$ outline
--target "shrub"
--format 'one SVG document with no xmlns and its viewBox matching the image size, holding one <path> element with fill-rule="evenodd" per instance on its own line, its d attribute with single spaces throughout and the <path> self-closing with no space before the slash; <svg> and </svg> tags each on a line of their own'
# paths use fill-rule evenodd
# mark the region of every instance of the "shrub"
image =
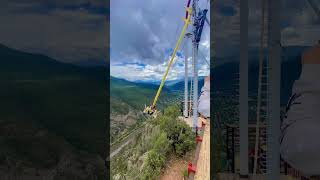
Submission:
<svg viewBox="0 0 320 180">
<path fill-rule="evenodd" d="M 164 112 L 163 116 L 172 118 L 173 119 L 177 119 L 180 113 L 180 109 L 178 105 L 173 105 L 171 106 L 170 106 L 164 110 Z"/>
<path fill-rule="evenodd" d="M 195 147 L 195 134 L 193 133 L 191 128 L 184 122 L 178 119 L 179 111 L 179 107 L 177 106 L 172 106 L 168 108 L 167 108 L 163 116 L 159 118 L 160 128 L 166 132 L 167 136 L 167 137 L 171 143 L 171 147 L 173 151 L 174 152 L 178 155 L 181 156 Z"/>
<path fill-rule="evenodd" d="M 147 157 L 147 161 L 146 165 L 144 169 L 143 179 L 158 179 L 156 178 L 160 175 L 161 169 L 162 168 L 164 164 L 166 159 L 164 155 L 162 154 L 161 154 L 154 149 L 150 150 Z"/>
<path fill-rule="evenodd" d="M 166 108 L 162 115 L 159 116 L 155 119 L 150 120 L 152 123 L 146 125 L 143 132 L 141 136 L 137 137 L 137 143 L 134 148 L 129 149 L 133 152 L 128 152 L 129 155 L 122 154 L 123 158 L 116 161 L 117 166 L 116 173 L 112 174 L 124 174 L 126 177 L 136 179 L 158 179 L 158 178 L 170 152 L 171 153 L 180 156 L 191 150 L 195 147 L 195 135 L 192 131 L 190 127 L 184 122 L 178 119 L 179 113 L 179 106 L 171 106 Z M 138 154 L 137 158 L 142 160 L 141 165 L 135 163 L 135 160 L 131 161 L 136 165 L 128 166 L 126 162 L 130 156 L 133 156 L 133 154 Z M 143 154 L 144 154 L 143 158 L 139 158 Z"/>
<path fill-rule="evenodd" d="M 167 134 L 164 132 L 162 132 L 158 138 L 156 140 L 154 144 L 154 148 L 156 151 L 157 152 L 163 155 L 166 155 L 169 149 L 169 146 L 171 142 L 167 139 Z"/>
</svg>

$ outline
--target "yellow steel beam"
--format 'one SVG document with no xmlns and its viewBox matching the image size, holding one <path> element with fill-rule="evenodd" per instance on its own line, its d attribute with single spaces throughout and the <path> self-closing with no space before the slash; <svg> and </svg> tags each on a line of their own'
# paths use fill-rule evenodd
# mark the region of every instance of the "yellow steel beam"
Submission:
<svg viewBox="0 0 320 180">
<path fill-rule="evenodd" d="M 190 8 L 185 9 L 189 12 L 188 15 L 187 19 L 183 19 L 185 23 L 184 24 L 182 31 L 178 40 L 176 44 L 175 48 L 168 65 L 165 73 L 162 79 L 162 81 L 160 85 L 156 95 L 153 102 L 152 106 L 155 107 L 157 101 L 159 97 L 163 87 L 169 71 L 172 64 L 176 55 L 177 51 L 178 50 L 185 33 L 186 30 L 189 24 L 191 24 L 190 20 L 192 12 L 192 9 Z"/>
</svg>

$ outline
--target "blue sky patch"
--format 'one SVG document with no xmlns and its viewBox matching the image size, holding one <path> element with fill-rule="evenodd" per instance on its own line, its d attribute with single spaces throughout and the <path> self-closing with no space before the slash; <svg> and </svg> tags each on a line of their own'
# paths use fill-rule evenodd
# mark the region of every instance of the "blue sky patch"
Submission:
<svg viewBox="0 0 320 180">
<path fill-rule="evenodd" d="M 114 66 L 120 66 L 133 65 L 137 65 L 139 67 L 144 68 L 147 66 L 145 64 L 141 63 L 135 63 L 137 62 L 131 63 L 126 62 L 122 63 L 112 65 Z"/>
</svg>

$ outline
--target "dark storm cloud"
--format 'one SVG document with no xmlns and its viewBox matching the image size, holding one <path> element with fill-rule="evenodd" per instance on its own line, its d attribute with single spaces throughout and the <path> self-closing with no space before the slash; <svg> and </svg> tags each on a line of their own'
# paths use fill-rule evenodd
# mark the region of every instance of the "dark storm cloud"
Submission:
<svg viewBox="0 0 320 180">
<path fill-rule="evenodd" d="M 300 45 L 307 46 L 314 45 L 320 37 L 320 25 L 317 19 L 319 18 L 315 13 L 313 9 L 310 5 L 306 0 L 302 1 L 295 0 L 294 2 L 287 0 L 285 0 L 283 4 L 284 9 L 288 13 L 283 13 L 283 21 L 290 24 L 283 28 L 282 33 L 282 43 L 285 45 Z M 318 1 L 318 7 L 320 7 L 320 3 Z"/>
<path fill-rule="evenodd" d="M 27 1 L 19 0 L 5 0 L 4 6 L 0 6 L 0 20 L 3 25 L 0 29 L 0 42 L 10 47 L 30 52 L 44 54 L 49 56 L 66 62 L 93 61 L 104 61 L 106 53 L 106 40 L 107 36 L 106 15 L 108 10 L 105 1 L 99 0 L 71 0 L 65 1 L 59 0 L 45 1 L 31 0 Z"/>
<path fill-rule="evenodd" d="M 176 0 L 164 0 L 166 1 L 152 0 L 137 1 L 125 0 L 119 1 L 115 0 L 111 0 L 111 44 L 112 50 L 111 57 L 111 61 L 122 61 L 130 59 L 133 61 L 139 61 L 150 64 L 158 64 L 164 62 L 164 52 L 169 48 L 173 48 L 183 27 L 182 17 L 183 19 L 185 12 L 186 1 Z M 205 8 L 207 1 L 202 1 L 200 5 Z M 210 38 L 206 34 L 203 39 Z"/>
<path fill-rule="evenodd" d="M 141 0 L 137 1 L 125 0 L 111 0 L 110 28 L 111 28 L 110 40 L 111 44 L 111 75 L 129 80 L 159 81 L 165 72 L 175 44 L 179 37 L 184 23 L 183 19 L 185 15 L 185 7 L 188 0 Z M 209 67 L 202 57 L 209 59 L 210 55 L 210 48 L 209 44 L 210 38 L 209 26 L 205 24 L 199 47 L 199 75 L 203 76 L 209 74 Z M 167 80 L 181 79 L 184 75 L 184 48 L 187 42 L 183 41 L 168 75 Z M 200 0 L 199 5 L 202 9 L 210 7 L 207 0 Z M 191 68 L 191 58 L 189 58 L 189 68 Z M 145 66 L 138 66 L 139 62 Z M 189 48 L 189 54 L 191 54 L 191 48 Z"/>
<path fill-rule="evenodd" d="M 213 8 L 214 8 L 213 13 L 213 18 L 212 23 L 214 26 L 214 30 L 213 37 L 215 42 L 214 45 L 215 50 L 216 54 L 214 54 L 218 57 L 224 57 L 235 54 L 237 52 L 239 39 L 239 4 L 237 1 L 231 0 L 219 0 L 212 3 L 214 3 Z M 232 14 L 228 13 L 225 13 L 225 7 L 232 8 Z"/>
<path fill-rule="evenodd" d="M 317 39 L 320 39 L 320 27 L 316 22 L 317 17 L 313 10 L 307 2 L 306 0 L 283 0 L 282 3 L 281 13 L 282 33 L 282 46 L 291 45 L 311 45 L 315 43 Z M 214 2 L 213 21 L 215 26 L 214 29 L 214 35 L 216 56 L 221 57 L 238 56 L 239 54 L 240 16 L 239 1 L 233 0 L 218 0 Z M 261 24 L 261 4 L 262 0 L 249 0 L 249 47 L 252 49 L 259 47 Z"/>
</svg>

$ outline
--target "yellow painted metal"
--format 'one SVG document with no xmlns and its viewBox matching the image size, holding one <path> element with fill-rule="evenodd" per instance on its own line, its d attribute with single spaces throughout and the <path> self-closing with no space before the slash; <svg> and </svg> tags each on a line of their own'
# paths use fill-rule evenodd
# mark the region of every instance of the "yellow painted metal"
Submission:
<svg viewBox="0 0 320 180">
<path fill-rule="evenodd" d="M 162 81 L 160 85 L 156 95 L 153 102 L 152 106 L 155 107 L 157 101 L 159 97 L 163 87 L 169 71 L 172 64 L 176 55 L 177 51 L 178 50 L 185 33 L 187 28 L 189 24 L 191 24 L 190 20 L 192 12 L 192 9 L 190 8 L 185 9 L 189 12 L 188 15 L 187 19 L 184 19 L 184 23 L 185 22 L 181 33 L 176 45 L 173 53 L 170 60 L 165 73 L 162 79 Z"/>
</svg>

